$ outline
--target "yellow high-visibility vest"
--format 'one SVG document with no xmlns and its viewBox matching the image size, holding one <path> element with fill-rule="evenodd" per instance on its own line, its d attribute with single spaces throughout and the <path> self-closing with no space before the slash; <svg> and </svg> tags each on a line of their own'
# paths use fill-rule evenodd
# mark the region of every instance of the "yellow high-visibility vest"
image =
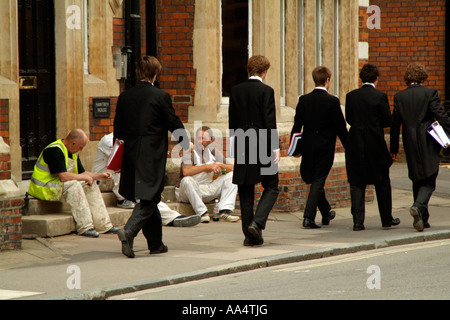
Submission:
<svg viewBox="0 0 450 320">
<path fill-rule="evenodd" d="M 60 200 L 63 189 L 63 184 L 57 174 L 51 174 L 50 170 L 47 163 L 43 159 L 43 150 L 35 164 L 28 191 L 29 194 L 34 197 L 42 200 L 55 201 Z M 53 147 L 58 147 L 63 153 L 65 157 L 66 167 L 68 166 L 68 151 L 61 138 L 47 146 L 44 150 Z M 73 173 L 78 174 L 78 154 L 73 154 L 73 159 L 75 162 L 75 168 Z"/>
</svg>

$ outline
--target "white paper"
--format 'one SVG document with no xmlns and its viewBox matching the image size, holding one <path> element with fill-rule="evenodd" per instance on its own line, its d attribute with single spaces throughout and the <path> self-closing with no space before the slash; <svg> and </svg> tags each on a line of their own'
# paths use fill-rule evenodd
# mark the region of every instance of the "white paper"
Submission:
<svg viewBox="0 0 450 320">
<path fill-rule="evenodd" d="M 446 149 L 450 146 L 450 140 L 441 125 L 436 121 L 428 128 L 428 132 L 442 147 Z"/>
</svg>

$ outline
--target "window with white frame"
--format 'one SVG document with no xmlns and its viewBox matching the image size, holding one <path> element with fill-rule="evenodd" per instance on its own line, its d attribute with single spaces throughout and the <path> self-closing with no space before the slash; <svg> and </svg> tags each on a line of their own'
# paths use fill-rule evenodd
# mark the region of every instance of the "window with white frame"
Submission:
<svg viewBox="0 0 450 320">
<path fill-rule="evenodd" d="M 89 21 L 89 17 L 88 10 L 89 0 L 83 0 L 83 31 L 84 51 L 84 72 L 85 74 L 89 74 Z"/>
</svg>

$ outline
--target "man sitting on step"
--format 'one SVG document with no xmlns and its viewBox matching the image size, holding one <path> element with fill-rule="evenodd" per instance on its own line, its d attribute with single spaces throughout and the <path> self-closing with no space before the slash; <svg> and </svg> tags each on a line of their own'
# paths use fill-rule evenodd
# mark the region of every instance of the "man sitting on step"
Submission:
<svg viewBox="0 0 450 320">
<path fill-rule="evenodd" d="M 201 217 L 201 223 L 208 223 L 210 220 L 208 210 L 204 202 L 210 202 L 220 197 L 219 208 L 219 218 L 224 221 L 235 222 L 239 220 L 238 216 L 230 215 L 234 211 L 237 192 L 237 186 L 232 183 L 233 172 L 234 164 L 227 164 L 226 159 L 220 151 L 213 147 L 214 138 L 212 135 L 212 131 L 208 126 L 203 126 L 196 131 L 194 149 L 191 153 L 190 162 L 186 163 L 186 159 L 183 159 L 180 172 L 180 186 L 174 191 L 178 201 L 191 204 L 196 214 Z M 214 174 L 219 175 L 214 180 Z"/>
<path fill-rule="evenodd" d="M 97 152 L 94 161 L 92 171 L 96 173 L 109 172 L 113 175 L 112 181 L 107 181 L 103 180 L 98 182 L 101 190 L 105 184 L 113 183 L 112 190 L 118 200 L 117 207 L 128 209 L 133 209 L 135 205 L 132 201 L 127 200 L 119 194 L 120 173 L 109 171 L 106 167 L 107 162 L 113 148 L 114 143 L 113 138 L 113 132 L 104 136 L 99 142 L 97 148 Z M 192 216 L 182 215 L 176 211 L 171 209 L 168 205 L 161 201 L 157 205 L 161 215 L 162 221 L 162 225 L 166 226 L 183 227 L 188 227 L 197 225 L 200 221 L 200 216 Z M 106 185 L 105 189 L 109 189 Z"/>
<path fill-rule="evenodd" d="M 90 237 L 98 237 L 100 233 L 117 233 L 120 229 L 113 227 L 100 191 L 94 180 L 108 180 L 112 179 L 111 173 L 94 173 L 85 171 L 78 154 L 86 145 L 88 141 L 88 137 L 84 131 L 80 129 L 74 129 L 68 134 L 66 138 L 55 141 L 46 147 L 41 153 L 35 165 L 28 192 L 32 196 L 41 200 L 54 201 L 62 201 L 68 203 L 71 207 L 72 214 L 75 221 L 78 234 Z"/>
</svg>

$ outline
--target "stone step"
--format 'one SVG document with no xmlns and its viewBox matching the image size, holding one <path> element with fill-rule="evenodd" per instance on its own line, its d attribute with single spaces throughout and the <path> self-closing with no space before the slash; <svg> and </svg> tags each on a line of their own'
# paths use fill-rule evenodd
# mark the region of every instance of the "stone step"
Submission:
<svg viewBox="0 0 450 320">
<path fill-rule="evenodd" d="M 76 227 L 75 222 L 70 212 L 65 204 L 59 203 L 52 203 L 35 199 L 31 199 L 30 202 L 36 208 L 47 208 L 54 212 L 46 212 L 40 211 L 39 214 L 34 214 L 22 217 L 22 230 L 23 234 L 34 235 L 41 237 L 53 237 L 65 235 L 76 232 Z M 108 206 L 107 208 L 112 224 L 117 227 L 122 227 L 125 225 L 132 213 L 132 209 L 123 209 L 119 208 L 115 206 Z M 170 202 L 166 204 L 172 209 L 184 215 L 191 215 L 195 214 L 190 204 L 175 202 Z M 214 203 L 209 203 L 207 205 L 210 215 L 213 211 L 214 207 Z M 57 208 L 62 208 L 66 211 L 58 211 Z"/>
<path fill-rule="evenodd" d="M 22 217 L 22 228 L 23 234 L 35 235 L 41 237 L 53 237 L 65 235 L 76 232 L 76 227 L 75 222 L 71 214 L 70 206 L 65 203 L 57 201 L 46 201 L 33 198 L 29 198 L 28 205 L 28 209 L 26 215 Z M 117 207 L 117 199 L 113 192 L 101 192 L 110 217 L 112 224 L 117 227 L 123 227 L 131 215 L 132 209 L 123 209 Z M 165 203 L 172 209 L 184 215 L 194 215 L 195 213 L 190 204 L 177 202 L 175 198 L 174 187 L 166 187 L 163 194 Z M 214 203 L 207 204 L 208 210 L 212 215 L 214 208 Z"/>
</svg>

